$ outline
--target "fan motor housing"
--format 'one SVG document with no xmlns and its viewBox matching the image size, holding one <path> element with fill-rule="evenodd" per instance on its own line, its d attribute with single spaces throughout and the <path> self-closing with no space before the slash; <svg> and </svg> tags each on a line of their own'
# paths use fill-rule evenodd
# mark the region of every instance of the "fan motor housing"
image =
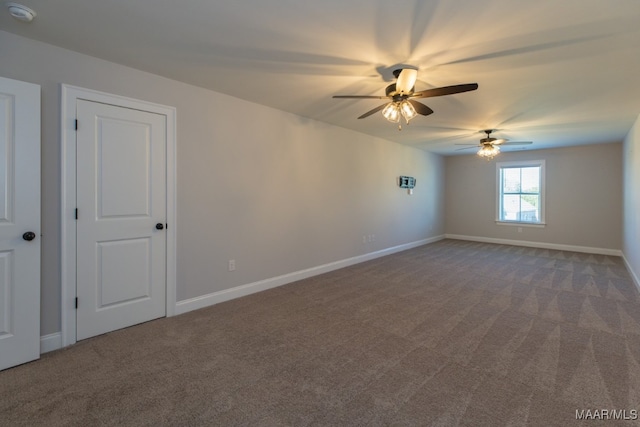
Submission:
<svg viewBox="0 0 640 427">
<path fill-rule="evenodd" d="M 409 98 L 410 96 L 411 95 L 398 93 L 396 89 L 396 84 L 391 84 L 386 87 L 385 92 L 386 96 L 391 97 L 394 102 L 399 102 Z M 412 91 L 413 93 L 413 89 L 412 87 Z"/>
</svg>

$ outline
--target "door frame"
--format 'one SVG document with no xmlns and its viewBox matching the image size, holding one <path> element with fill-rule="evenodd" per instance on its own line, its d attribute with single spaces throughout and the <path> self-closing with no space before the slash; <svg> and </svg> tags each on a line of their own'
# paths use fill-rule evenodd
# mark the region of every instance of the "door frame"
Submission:
<svg viewBox="0 0 640 427">
<path fill-rule="evenodd" d="M 166 317 L 175 316 L 176 296 L 176 185 L 176 109 L 172 107 L 64 84 L 61 84 L 61 152 L 61 193 L 61 335 L 63 347 L 73 344 L 77 341 L 76 328 L 76 313 L 75 302 L 77 294 L 76 265 L 76 221 L 75 217 L 76 201 L 76 136 L 75 125 L 77 100 L 85 100 L 166 115 L 166 135 L 167 141 L 166 164 L 166 201 L 167 205 L 166 256 Z"/>
</svg>

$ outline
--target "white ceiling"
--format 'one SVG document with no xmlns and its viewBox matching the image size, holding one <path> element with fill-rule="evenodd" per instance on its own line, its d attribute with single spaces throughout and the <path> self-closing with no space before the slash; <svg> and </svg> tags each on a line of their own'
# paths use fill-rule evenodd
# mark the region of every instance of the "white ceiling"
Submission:
<svg viewBox="0 0 640 427">
<path fill-rule="evenodd" d="M 292 0 L 93 0 L 26 0 L 21 3 L 34 9 L 38 17 L 30 24 L 19 23 L 3 10 L 0 14 L 0 29 L 307 117 L 442 154 L 461 153 L 455 143 L 472 143 L 482 137 L 477 131 L 486 128 L 498 128 L 497 137 L 534 141 L 527 149 L 622 141 L 640 112 L 640 2 L 636 0 L 539 0 L 526 2 L 511 0 L 332 0 L 314 1 Z M 436 112 L 428 117 L 418 117 L 400 131 L 378 113 L 359 121 L 357 117 L 383 102 L 378 100 L 331 99 L 337 94 L 382 95 L 399 63 L 419 67 L 417 90 L 466 83 L 478 82 L 478 91 L 423 100 Z M 250 122 L 250 116 L 239 120 Z"/>
</svg>

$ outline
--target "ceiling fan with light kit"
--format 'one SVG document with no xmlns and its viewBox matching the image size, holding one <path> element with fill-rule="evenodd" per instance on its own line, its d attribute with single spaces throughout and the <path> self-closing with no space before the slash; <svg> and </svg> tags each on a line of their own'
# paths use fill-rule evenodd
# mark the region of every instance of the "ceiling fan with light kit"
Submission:
<svg viewBox="0 0 640 427">
<path fill-rule="evenodd" d="M 486 137 L 481 139 L 479 144 L 470 144 L 460 143 L 455 145 L 468 145 L 469 147 L 462 148 L 455 150 L 458 151 L 474 148 L 479 148 L 477 155 L 486 159 L 489 160 L 499 154 L 500 150 L 499 146 L 504 146 L 529 145 L 533 143 L 530 141 L 515 141 L 511 142 L 507 139 L 500 138 L 500 139 L 492 137 L 491 134 L 497 130 L 495 129 L 486 129 L 479 132 L 486 134 Z"/>
<path fill-rule="evenodd" d="M 418 70 L 413 68 L 402 68 L 392 71 L 397 80 L 396 83 L 391 84 L 386 87 L 384 96 L 368 95 L 334 95 L 333 98 L 370 99 L 387 99 L 391 101 L 370 110 L 357 118 L 363 119 L 381 110 L 383 116 L 388 120 L 399 125 L 399 130 L 401 130 L 400 118 L 404 118 L 407 124 L 413 118 L 419 114 L 425 116 L 432 114 L 434 111 L 427 106 L 415 100 L 414 98 L 423 98 L 450 95 L 475 90 L 479 87 L 477 83 L 464 84 L 428 89 L 416 92 L 414 91 Z"/>
</svg>

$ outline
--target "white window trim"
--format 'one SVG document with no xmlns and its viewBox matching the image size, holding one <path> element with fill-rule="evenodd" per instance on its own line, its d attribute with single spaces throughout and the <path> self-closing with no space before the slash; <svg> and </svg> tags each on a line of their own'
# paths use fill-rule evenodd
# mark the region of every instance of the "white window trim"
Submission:
<svg viewBox="0 0 640 427">
<path fill-rule="evenodd" d="M 530 222 L 505 221 L 501 220 L 496 220 L 496 224 L 498 225 L 511 226 L 526 227 L 537 228 L 544 228 L 547 224 L 543 222 L 538 222 L 534 223 Z"/>
<path fill-rule="evenodd" d="M 545 213 L 546 207 L 546 160 L 529 160 L 527 161 L 496 162 L 496 211 L 495 222 L 499 225 L 509 225 L 523 227 L 544 228 L 546 225 L 546 217 Z M 500 219 L 501 185 L 500 172 L 502 168 L 534 167 L 535 166 L 539 166 L 541 170 L 540 195 L 540 222 L 534 222 L 505 221 Z"/>
</svg>

